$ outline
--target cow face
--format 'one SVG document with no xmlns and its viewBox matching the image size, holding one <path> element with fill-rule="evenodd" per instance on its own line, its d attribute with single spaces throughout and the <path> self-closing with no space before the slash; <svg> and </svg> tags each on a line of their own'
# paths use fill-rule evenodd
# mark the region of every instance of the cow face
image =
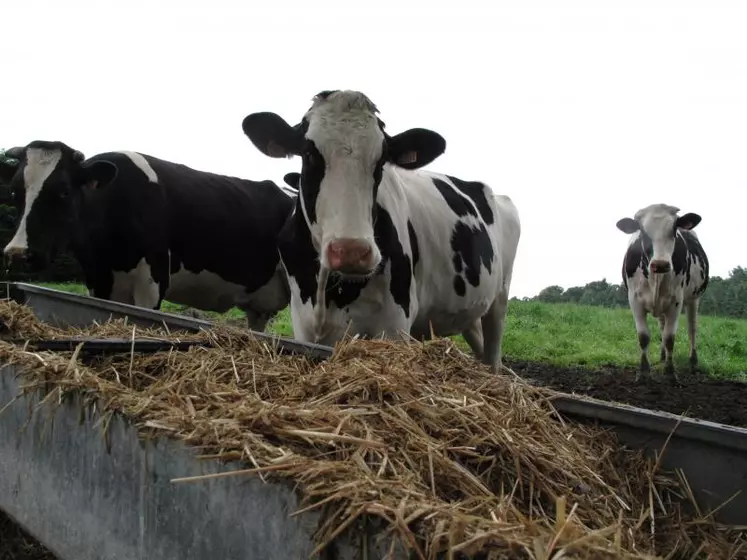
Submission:
<svg viewBox="0 0 747 560">
<path fill-rule="evenodd" d="M 83 154 L 60 142 L 35 141 L 24 147 L 16 147 L 6 152 L 6 156 L 17 159 L 19 163 L 10 183 L 15 205 L 20 217 L 15 234 L 4 250 L 5 255 L 12 258 L 26 255 L 30 251 L 41 254 L 47 254 L 59 248 L 69 236 L 71 226 L 80 216 L 80 205 L 84 188 L 108 182 L 117 171 L 101 161 L 86 166 Z"/>
<path fill-rule="evenodd" d="M 649 272 L 656 274 L 669 272 L 672 268 L 672 257 L 675 247 L 677 229 L 691 230 L 701 222 L 701 216 L 691 212 L 678 217 L 679 208 L 663 204 L 654 204 L 640 210 L 635 214 L 634 218 L 624 218 L 618 221 L 616 225 L 622 232 L 629 234 L 640 232 L 640 238 L 646 254 L 650 256 Z"/>
<path fill-rule="evenodd" d="M 411 129 L 394 136 L 388 136 L 373 104 L 363 93 L 349 91 L 326 91 L 315 96 L 311 107 L 298 125 L 292 127 L 275 113 L 254 113 L 243 119 L 243 131 L 264 155 L 275 158 L 301 156 L 302 166 L 297 186 L 300 192 L 299 203 L 324 268 L 346 276 L 365 277 L 374 273 L 381 261 L 381 253 L 374 240 L 375 203 L 384 165 L 388 163 L 409 169 L 416 169 L 428 164 L 445 151 L 445 141 L 438 133 L 424 129 Z"/>
</svg>

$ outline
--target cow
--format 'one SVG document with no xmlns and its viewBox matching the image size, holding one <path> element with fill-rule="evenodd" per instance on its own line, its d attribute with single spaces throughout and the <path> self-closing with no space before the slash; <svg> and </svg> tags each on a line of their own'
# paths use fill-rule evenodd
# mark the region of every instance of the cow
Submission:
<svg viewBox="0 0 747 560">
<path fill-rule="evenodd" d="M 691 372 L 695 371 L 698 365 L 698 357 L 696 347 L 696 334 L 699 303 L 709 283 L 709 260 L 696 234 L 693 230 L 701 221 L 701 216 L 694 213 L 679 214 L 679 208 L 665 204 L 652 204 L 637 211 L 633 218 L 626 217 L 619 220 L 616 225 L 619 230 L 631 236 L 623 261 L 622 272 L 623 284 L 628 293 L 628 300 L 635 322 L 641 352 L 640 363 L 635 380 L 639 381 L 650 376 L 650 366 L 647 354 L 650 341 L 650 334 L 647 322 L 648 312 L 657 318 L 661 329 L 662 341 L 660 355 L 666 373 L 673 382 L 677 380 L 673 363 L 673 351 L 676 331 L 683 306 L 687 315 L 690 350 L 689 357 Z"/>
<path fill-rule="evenodd" d="M 331 345 L 347 335 L 418 340 L 461 333 L 477 358 L 497 372 L 501 365 L 501 345 L 511 280 L 520 233 L 519 213 L 509 197 L 494 194 L 488 185 L 420 169 L 445 152 L 446 140 L 434 131 L 417 127 L 390 137 L 372 101 L 360 91 L 336 90 L 318 93 L 300 123 L 293 127 L 274 112 L 250 113 L 242 122 L 243 131 L 259 151 L 272 158 L 301 156 L 301 173 L 285 175 L 286 182 L 299 188 L 295 206 L 279 236 L 278 246 L 291 291 L 291 312 L 294 336 L 300 340 Z"/>
<path fill-rule="evenodd" d="M 36 140 L 23 147 L 10 148 L 5 155 L 19 160 L 12 171 L 5 165 L 1 170 L 10 185 L 20 217 L 14 236 L 3 250 L 10 259 L 36 253 L 48 256 L 68 245 L 83 271 L 90 296 L 159 310 L 164 299 L 205 311 L 225 312 L 235 306 L 245 311 L 250 330 L 263 331 L 270 319 L 289 304 L 290 292 L 279 258 L 276 238 L 292 210 L 297 195 L 269 180 L 253 181 L 206 172 L 141 153 L 126 151 L 103 152 L 86 159 L 82 153 L 61 142 Z"/>
</svg>

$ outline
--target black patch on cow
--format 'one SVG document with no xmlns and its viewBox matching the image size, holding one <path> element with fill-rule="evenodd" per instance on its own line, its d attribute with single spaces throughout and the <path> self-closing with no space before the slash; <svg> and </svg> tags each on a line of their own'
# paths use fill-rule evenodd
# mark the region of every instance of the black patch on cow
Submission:
<svg viewBox="0 0 747 560">
<path fill-rule="evenodd" d="M 394 300 L 404 311 L 406 317 L 410 316 L 410 289 L 413 279 L 413 267 L 410 257 L 405 253 L 389 212 L 377 203 L 376 208 L 377 220 L 375 224 L 375 231 L 376 241 L 382 253 L 382 262 L 391 262 L 391 273 L 390 292 Z M 408 231 L 412 231 L 410 226 L 408 221 Z"/>
<path fill-rule="evenodd" d="M 687 264 L 685 280 L 686 284 L 693 282 L 698 285 L 694 292 L 698 295 L 702 295 L 705 291 L 709 283 L 709 276 L 710 274 L 708 257 L 696 236 L 691 232 L 687 230 L 679 230 L 677 240 L 677 244 L 681 244 L 686 247 L 687 255 Z M 697 262 L 702 270 L 702 278 L 691 278 L 692 265 Z"/>
<path fill-rule="evenodd" d="M 433 177 L 432 182 L 440 193 L 451 210 L 459 217 L 472 216 L 477 218 L 478 216 L 473 206 L 455 191 L 453 187 L 441 179 Z"/>
<path fill-rule="evenodd" d="M 309 230 L 302 215 L 302 211 L 298 200 L 294 213 L 287 220 L 278 237 L 278 246 L 287 274 L 295 280 L 298 285 L 302 302 L 312 301 L 312 306 L 316 304 L 317 279 L 319 271 L 319 257 L 313 246 Z"/>
<path fill-rule="evenodd" d="M 306 139 L 302 156 L 302 161 L 301 182 L 299 186 L 300 194 L 303 199 L 310 225 L 316 223 L 316 203 L 319 193 L 321 185 L 325 175 L 325 160 L 313 141 Z"/>
<path fill-rule="evenodd" d="M 623 263 L 623 282 L 626 288 L 628 279 L 633 277 L 637 270 L 641 269 L 645 278 L 649 278 L 648 265 L 653 252 L 653 245 L 651 239 L 642 231 L 640 231 L 636 240 L 630 244 L 625 255 Z"/>
<path fill-rule="evenodd" d="M 464 280 L 461 275 L 456 275 L 454 278 L 453 284 L 455 292 L 461 297 L 465 296 L 466 292 L 466 285 Z"/>
<path fill-rule="evenodd" d="M 465 181 L 449 175 L 447 176 L 454 184 L 458 190 L 471 199 L 475 204 L 483 220 L 489 225 L 494 224 L 494 215 L 486 195 L 486 191 L 487 187 L 482 182 L 472 181 Z"/>
<path fill-rule="evenodd" d="M 413 272 L 420 259 L 420 254 L 418 240 L 417 236 L 411 221 L 408 219 L 408 232 L 410 240 L 411 251 L 413 256 L 412 268 Z"/>
<path fill-rule="evenodd" d="M 325 90 L 316 94 L 315 98 L 318 98 L 322 100 L 326 100 L 330 95 L 339 91 L 340 90 Z"/>
<path fill-rule="evenodd" d="M 463 270 L 463 263 L 461 255 L 457 253 L 454 253 L 452 259 L 454 268 L 456 273 L 461 273 Z"/>
<path fill-rule="evenodd" d="M 474 287 L 479 286 L 481 267 L 485 267 L 490 273 L 492 268 L 492 262 L 495 253 L 486 226 L 482 223 L 476 227 L 468 225 L 459 221 L 454 227 L 451 238 L 451 246 L 454 256 L 454 264 L 456 277 L 462 279 L 462 283 L 454 279 L 454 287 L 457 294 L 463 297 L 466 293 L 464 280 Z"/>
<path fill-rule="evenodd" d="M 388 158 L 388 154 L 387 150 L 386 141 L 382 142 L 382 154 L 376 164 L 374 168 L 373 177 L 373 199 L 374 201 L 378 200 L 378 193 L 383 174 L 383 168 Z M 375 218 L 375 208 L 374 210 L 374 220 Z"/>
</svg>

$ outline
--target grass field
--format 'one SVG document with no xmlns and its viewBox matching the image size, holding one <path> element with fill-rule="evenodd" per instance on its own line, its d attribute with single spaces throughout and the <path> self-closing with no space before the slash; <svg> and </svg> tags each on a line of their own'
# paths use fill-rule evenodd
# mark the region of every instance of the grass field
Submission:
<svg viewBox="0 0 747 560">
<path fill-rule="evenodd" d="M 547 363 L 560 366 L 581 365 L 592 367 L 610 365 L 636 365 L 639 359 L 638 346 L 633 319 L 629 309 L 614 309 L 566 304 L 548 304 L 537 302 L 510 302 L 503 350 L 509 359 Z M 697 347 L 702 368 L 717 377 L 747 379 L 747 320 L 700 316 Z M 675 361 L 681 368 L 687 364 L 688 348 L 685 316 L 682 315 L 675 344 Z M 269 330 L 282 336 L 292 336 L 290 317 L 286 308 L 271 325 Z M 659 327 L 655 320 L 649 317 L 652 339 L 650 355 L 653 364 L 658 363 L 659 345 Z M 40 284 L 50 288 L 86 294 L 85 287 L 78 284 Z M 236 308 L 223 315 L 206 313 L 207 318 L 243 320 L 243 313 Z M 162 310 L 174 313 L 184 312 L 185 307 L 165 301 Z M 455 340 L 466 347 L 461 337 L 457 336 Z"/>
</svg>

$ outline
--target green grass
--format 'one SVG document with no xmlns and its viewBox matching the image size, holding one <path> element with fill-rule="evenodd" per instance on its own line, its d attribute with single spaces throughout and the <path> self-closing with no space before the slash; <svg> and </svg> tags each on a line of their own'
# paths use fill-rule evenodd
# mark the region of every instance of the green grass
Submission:
<svg viewBox="0 0 747 560">
<path fill-rule="evenodd" d="M 633 318 L 629 309 L 615 309 L 567 304 L 549 304 L 537 302 L 510 302 L 504 338 L 504 353 L 511 359 L 531 361 L 563 366 L 581 365 L 593 368 L 608 365 L 625 365 L 634 366 L 638 363 L 639 353 Z M 747 379 L 747 320 L 699 316 L 698 351 L 702 368 L 717 377 Z M 680 369 L 687 365 L 688 347 L 685 315 L 680 321 L 675 344 L 675 362 Z M 293 336 L 289 311 L 285 308 L 268 329 L 281 336 Z M 658 323 L 649 316 L 652 339 L 650 358 L 653 364 L 658 364 L 660 340 Z M 208 318 L 238 321 L 243 321 L 243 313 L 236 308 L 225 314 L 205 313 Z M 86 293 L 85 287 L 77 284 L 40 284 L 47 287 L 77 293 Z M 174 313 L 183 313 L 186 307 L 165 301 L 162 310 Z M 466 346 L 461 336 L 453 337 L 460 346 Z"/>
</svg>

